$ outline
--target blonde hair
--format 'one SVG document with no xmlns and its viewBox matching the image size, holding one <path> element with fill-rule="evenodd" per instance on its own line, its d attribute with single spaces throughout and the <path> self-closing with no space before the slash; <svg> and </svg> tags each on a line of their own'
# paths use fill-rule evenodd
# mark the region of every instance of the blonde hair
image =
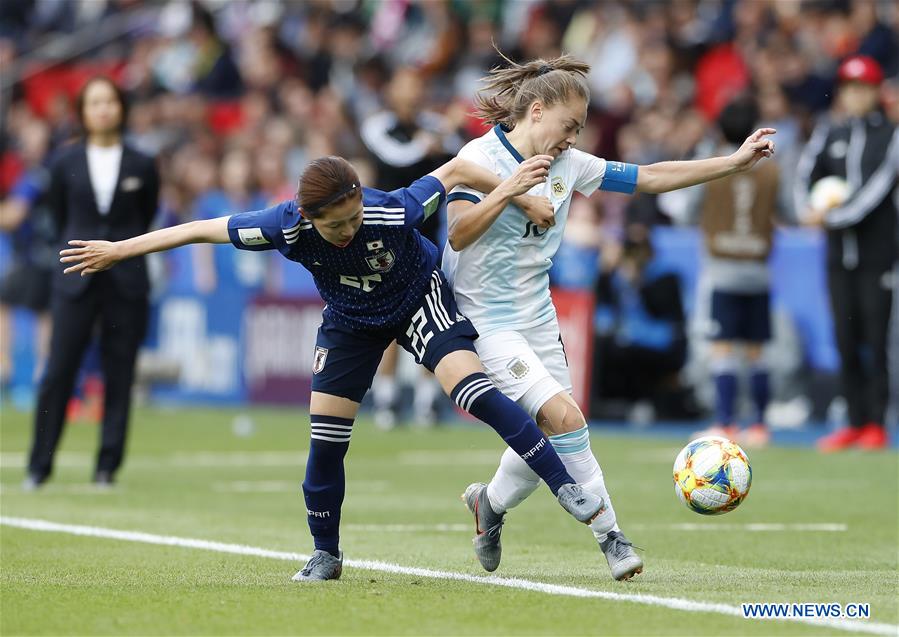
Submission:
<svg viewBox="0 0 899 637">
<path fill-rule="evenodd" d="M 525 116 L 530 105 L 539 100 L 547 107 L 566 101 L 572 95 L 580 96 L 589 102 L 589 90 L 585 78 L 591 66 L 567 54 L 548 60 L 538 59 L 522 64 L 514 62 L 497 50 L 509 66 L 493 68 L 483 80 L 485 87 L 476 97 L 475 114 L 492 124 L 503 124 L 510 127 Z"/>
</svg>

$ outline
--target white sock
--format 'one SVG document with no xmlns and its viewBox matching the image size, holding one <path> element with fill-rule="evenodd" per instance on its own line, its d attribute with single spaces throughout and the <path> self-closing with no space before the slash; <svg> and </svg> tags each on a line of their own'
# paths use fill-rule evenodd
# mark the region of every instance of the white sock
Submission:
<svg viewBox="0 0 899 637">
<path fill-rule="evenodd" d="M 500 514 L 518 505 L 537 489 L 540 483 L 540 478 L 534 473 L 523 459 L 512 449 L 507 447 L 501 458 L 500 464 L 493 478 L 488 485 L 487 490 L 488 500 L 494 512 Z"/>
<path fill-rule="evenodd" d="M 589 431 L 587 425 L 575 431 L 548 437 L 572 478 L 586 490 L 603 498 L 607 509 L 596 518 L 590 526 L 597 541 L 602 542 L 606 540 L 609 531 L 620 531 L 609 493 L 605 486 L 602 471 L 590 447 Z"/>
<path fill-rule="evenodd" d="M 376 410 L 388 409 L 392 408 L 397 392 L 397 384 L 394 375 L 378 375 L 373 379 L 372 390 L 372 394 L 374 406 Z"/>
<path fill-rule="evenodd" d="M 590 524 L 590 528 L 599 543 L 605 541 L 609 531 L 620 531 L 610 496 L 604 482 L 602 471 L 590 448 L 588 427 L 586 426 L 576 431 L 548 437 L 572 478 L 586 490 L 603 498 L 607 509 Z M 518 505 L 537 489 L 541 480 L 511 448 L 507 448 L 502 457 L 499 468 L 487 488 L 487 496 L 493 510 L 497 513 L 502 513 Z"/>
<path fill-rule="evenodd" d="M 439 383 L 434 375 L 430 375 L 427 378 L 423 377 L 419 378 L 415 387 L 414 400 L 413 405 L 414 413 L 418 416 L 428 416 L 433 409 L 435 400 L 441 390 Z"/>
</svg>

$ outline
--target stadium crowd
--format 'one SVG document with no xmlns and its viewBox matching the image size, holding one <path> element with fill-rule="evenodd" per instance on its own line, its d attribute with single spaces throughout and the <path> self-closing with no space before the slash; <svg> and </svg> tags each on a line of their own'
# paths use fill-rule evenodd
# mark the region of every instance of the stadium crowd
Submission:
<svg viewBox="0 0 899 637">
<path fill-rule="evenodd" d="M 97 72 L 112 76 L 129 96 L 128 135 L 134 146 L 158 159 L 162 185 L 156 227 L 257 208 L 294 196 L 297 176 L 311 159 L 334 153 L 351 159 L 363 183 L 374 183 L 378 163 L 360 134 L 365 122 L 383 110 L 391 79 L 409 71 L 425 82 L 420 107 L 443 115 L 426 142 L 444 149 L 451 139 L 472 139 L 487 128 L 469 115 L 480 77 L 502 61 L 494 45 L 513 60 L 551 58 L 565 51 L 589 63 L 592 101 L 579 147 L 604 158 L 639 164 L 695 157 L 722 109 L 738 95 L 755 95 L 762 124 L 776 128 L 777 162 L 783 183 L 791 185 L 800 154 L 819 116 L 831 106 L 839 61 L 856 52 L 873 57 L 883 69 L 882 101 L 888 118 L 899 123 L 899 5 L 889 0 L 508 0 L 360 0 L 171 1 L 151 6 L 135 0 L 85 0 L 66 2 L 8 0 L 0 5 L 0 63 L 4 68 L 0 196 L 8 203 L 26 178 L 40 189 L 42 167 L 76 129 L 72 98 L 80 82 Z M 579 286 L 592 290 L 600 271 L 617 268 L 635 228 L 673 224 L 663 197 L 645 194 L 634 197 L 598 191 L 590 199 L 579 198 L 571 208 L 570 245 L 602 261 Z M 205 295 L 224 285 L 243 286 L 249 291 L 284 291 L 279 269 L 258 261 L 223 260 L 211 247 L 193 251 L 192 281 L 179 283 Z M 23 261 L 40 273 L 55 267 L 50 229 L 43 228 L 37 210 L 22 219 L 11 219 L 4 204 L 0 225 L 13 249 L 4 271 Z M 789 187 L 780 194 L 781 217 L 789 223 L 799 222 Z M 568 261 L 561 257 L 553 279 L 561 286 L 579 277 L 565 272 Z M 163 286 L 180 272 L 172 267 L 155 282 Z M 28 305 L 39 312 L 47 303 L 39 299 Z M 681 404 L 680 410 L 695 415 L 694 406 Z"/>
</svg>

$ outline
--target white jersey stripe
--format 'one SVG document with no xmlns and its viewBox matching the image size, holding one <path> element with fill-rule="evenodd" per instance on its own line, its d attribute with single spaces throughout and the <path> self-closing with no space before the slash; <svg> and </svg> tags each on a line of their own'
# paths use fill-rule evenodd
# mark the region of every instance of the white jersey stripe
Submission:
<svg viewBox="0 0 899 637">
<path fill-rule="evenodd" d="M 432 281 L 432 287 L 436 292 L 436 303 L 439 310 L 442 314 L 448 326 L 454 324 L 455 320 L 451 317 L 450 317 L 446 308 L 443 304 L 441 285 L 440 279 L 435 270 L 432 274 L 433 283 Z"/>
<path fill-rule="evenodd" d="M 442 318 L 435 309 L 435 305 L 432 293 L 425 296 L 425 300 L 430 310 L 430 312 L 434 320 L 440 331 L 445 331 L 448 329 L 448 325 L 445 324 Z"/>
<path fill-rule="evenodd" d="M 401 213 L 405 213 L 405 208 L 400 207 L 390 208 L 386 207 L 370 206 L 372 207 L 366 206 L 362 208 L 366 212 L 374 212 L 395 213 L 399 212 Z"/>
</svg>

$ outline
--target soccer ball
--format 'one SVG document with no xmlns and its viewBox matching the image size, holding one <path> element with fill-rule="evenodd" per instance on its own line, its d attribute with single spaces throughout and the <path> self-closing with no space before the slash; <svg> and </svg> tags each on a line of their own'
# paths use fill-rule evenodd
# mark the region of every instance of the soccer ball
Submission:
<svg viewBox="0 0 899 637">
<path fill-rule="evenodd" d="M 829 210 L 834 207 L 842 205 L 848 197 L 849 193 L 849 187 L 847 181 L 837 176 L 828 176 L 817 181 L 812 187 L 809 193 L 809 205 L 816 210 Z"/>
<path fill-rule="evenodd" d="M 676 494 L 683 503 L 695 512 L 706 515 L 723 514 L 736 508 L 747 496 L 752 482 L 752 470 L 746 453 L 735 443 L 725 438 L 716 436 L 706 436 L 692 441 L 678 454 L 673 467 L 673 474 Z"/>
</svg>

